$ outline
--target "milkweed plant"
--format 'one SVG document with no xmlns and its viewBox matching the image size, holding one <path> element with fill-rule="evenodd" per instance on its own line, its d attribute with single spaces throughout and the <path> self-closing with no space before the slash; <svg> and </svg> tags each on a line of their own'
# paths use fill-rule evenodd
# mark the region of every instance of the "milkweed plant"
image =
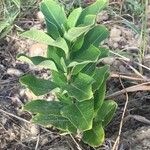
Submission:
<svg viewBox="0 0 150 150">
<path fill-rule="evenodd" d="M 102 47 L 101 42 L 106 39 L 109 35 L 107 28 L 103 25 L 96 24 L 96 15 L 107 6 L 108 2 L 107 0 L 98 0 L 84 9 L 80 7 L 73 10 L 68 16 L 66 15 L 63 7 L 57 2 L 53 0 L 43 0 L 40 4 L 40 9 L 44 16 L 47 29 L 47 32 L 35 29 L 31 29 L 21 34 L 24 37 L 48 45 L 46 57 L 38 56 L 30 57 L 20 53 L 17 57 L 18 59 L 38 66 L 44 68 L 51 70 L 51 77 L 48 79 L 42 79 L 30 74 L 25 75 L 20 78 L 20 82 L 30 90 L 37 96 L 44 95 L 51 92 L 55 93 L 55 100 L 49 101 L 42 99 L 33 100 L 29 102 L 24 106 L 24 110 L 33 113 L 31 122 L 47 127 L 53 126 L 58 129 L 63 133 L 76 135 L 80 133 L 83 142 L 93 147 L 99 146 L 103 144 L 105 138 L 105 134 L 104 130 L 114 115 L 117 105 L 113 100 L 105 100 L 106 88 L 106 81 L 109 76 L 109 66 L 105 65 L 97 67 L 98 60 L 108 56 L 108 49 Z"/>
</svg>

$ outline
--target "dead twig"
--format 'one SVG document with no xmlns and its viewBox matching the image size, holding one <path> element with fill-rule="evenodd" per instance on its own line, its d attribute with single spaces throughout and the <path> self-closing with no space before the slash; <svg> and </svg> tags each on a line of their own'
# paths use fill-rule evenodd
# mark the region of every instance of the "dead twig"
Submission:
<svg viewBox="0 0 150 150">
<path fill-rule="evenodd" d="M 132 86 L 129 87 L 116 92 L 110 95 L 106 96 L 106 98 L 110 98 L 123 94 L 127 92 L 129 93 L 130 92 L 144 91 L 150 91 L 150 82 L 145 82 L 147 83 L 144 83 Z"/>
<path fill-rule="evenodd" d="M 146 118 L 142 116 L 138 115 L 128 115 L 125 119 L 124 118 L 125 122 L 130 118 L 132 118 L 138 121 L 143 123 L 148 124 L 150 125 L 150 120 L 149 120 Z"/>
<path fill-rule="evenodd" d="M 147 81 L 147 79 L 145 79 L 138 77 L 134 77 L 122 74 L 118 73 L 114 73 L 112 72 L 110 76 L 112 78 L 119 78 L 120 76 L 120 78 L 132 80 L 137 81 Z"/>
<path fill-rule="evenodd" d="M 123 125 L 125 114 L 127 108 L 128 102 L 129 101 L 128 94 L 121 80 L 121 77 L 120 79 L 119 77 L 122 88 L 125 90 L 126 97 L 126 100 L 123 111 L 120 124 L 118 135 L 114 144 L 112 150 L 118 150 L 119 143 L 121 135 Z"/>
<path fill-rule="evenodd" d="M 40 139 L 40 135 L 38 135 L 37 138 L 36 147 L 35 145 L 35 150 L 38 150 L 39 143 Z"/>
<path fill-rule="evenodd" d="M 78 150 L 82 150 L 80 146 L 71 134 L 69 134 L 72 139 L 76 145 Z"/>
</svg>

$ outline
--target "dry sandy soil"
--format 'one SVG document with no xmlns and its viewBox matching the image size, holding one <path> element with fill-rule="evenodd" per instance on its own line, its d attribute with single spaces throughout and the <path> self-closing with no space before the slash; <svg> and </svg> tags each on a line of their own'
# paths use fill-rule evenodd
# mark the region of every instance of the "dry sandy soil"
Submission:
<svg viewBox="0 0 150 150">
<path fill-rule="evenodd" d="M 110 64 L 111 68 L 111 76 L 107 82 L 108 88 L 107 97 L 115 99 L 119 106 L 113 121 L 111 123 L 106 130 L 106 140 L 102 147 L 97 148 L 97 150 L 111 150 L 118 135 L 121 120 L 127 98 L 128 98 L 127 107 L 121 132 L 121 138 L 118 150 L 150 150 L 150 46 L 150 40 L 146 46 L 146 54 L 143 63 L 144 67 L 140 67 L 140 65 L 134 62 L 138 62 L 139 55 L 138 54 L 141 47 L 141 36 L 125 25 L 120 23 L 122 19 L 117 16 L 113 16 L 109 11 L 104 11 L 98 15 L 98 22 L 105 24 L 110 29 L 110 38 L 103 44 L 111 49 L 110 57 L 102 61 L 102 63 Z M 36 98 L 32 93 L 19 84 L 19 77 L 28 72 L 32 73 L 45 78 L 50 77 L 50 71 L 46 70 L 41 70 L 37 68 L 16 60 L 16 55 L 23 52 L 28 54 L 31 56 L 40 55 L 44 55 L 46 46 L 38 43 L 35 43 L 29 40 L 20 38 L 18 35 L 18 29 L 14 27 L 13 31 L 6 37 L 0 40 L 0 149 L 3 150 L 74 150 L 78 149 L 76 144 L 71 136 L 60 136 L 58 131 L 54 128 L 46 129 L 38 125 L 34 125 L 29 122 L 31 118 L 30 114 L 22 111 L 22 106 L 30 99 Z M 26 16 L 25 20 L 21 21 L 17 20 L 16 24 L 20 27 L 25 30 L 35 27 L 39 29 L 44 29 L 45 25 L 38 19 L 37 14 L 38 11 L 34 11 L 33 16 Z M 76 141 L 83 150 L 91 150 L 94 149 L 84 144 L 76 138 Z M 123 85 L 125 88 L 130 87 L 127 96 L 123 90 Z M 53 99 L 52 95 L 46 95 L 46 98 Z M 142 26 L 135 21 L 138 28 Z M 139 67 L 143 71 L 139 72 Z M 127 58 L 130 60 L 123 59 L 123 57 Z M 149 40 L 150 37 L 146 38 Z"/>
</svg>

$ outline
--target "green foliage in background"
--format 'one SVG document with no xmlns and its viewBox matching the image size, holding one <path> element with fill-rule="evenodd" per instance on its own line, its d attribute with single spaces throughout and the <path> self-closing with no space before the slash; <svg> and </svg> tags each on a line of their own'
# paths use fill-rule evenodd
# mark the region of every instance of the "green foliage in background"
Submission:
<svg viewBox="0 0 150 150">
<path fill-rule="evenodd" d="M 23 15 L 23 11 L 21 14 L 21 10 L 24 9 L 27 11 L 30 10 L 28 9 L 34 6 L 32 5 L 36 3 L 36 0 L 24 0 L 26 1 L 22 0 L 0 0 L 0 39 L 4 37 L 10 32 L 13 27 L 15 19 L 19 16 L 21 18 L 22 18 L 24 14 Z"/>
<path fill-rule="evenodd" d="M 50 0 L 43 0 L 40 5 L 40 9 L 44 15 L 47 28 L 47 33 L 36 29 L 32 29 L 23 33 L 22 36 L 44 44 L 48 44 L 47 57 L 36 56 L 34 57 L 30 57 L 23 54 L 18 55 L 18 59 L 38 66 L 44 68 L 51 70 L 52 77 L 48 80 L 40 78 L 30 74 L 28 74 L 20 78 L 20 82 L 28 87 L 34 94 L 38 96 L 46 94 L 52 91 L 56 95 L 55 101 L 48 101 L 41 99 L 33 100 L 25 105 L 23 108 L 33 114 L 32 122 L 38 124 L 48 127 L 52 125 L 61 131 L 70 134 L 82 133 L 82 140 L 86 143 L 93 147 L 96 147 L 104 143 L 105 135 L 104 129 L 111 120 L 115 112 L 117 105 L 113 100 L 105 100 L 106 86 L 106 81 L 109 75 L 109 66 L 105 65 L 101 67 L 97 67 L 97 62 L 98 60 L 108 56 L 108 50 L 99 44 L 108 37 L 109 33 L 105 26 L 96 24 L 96 15 L 107 6 L 107 0 L 99 0 L 84 9 L 80 7 L 75 9 L 67 17 L 63 7 L 59 5 L 56 1 Z"/>
<path fill-rule="evenodd" d="M 144 11 L 144 7 L 146 7 L 142 4 L 141 0 L 126 0 L 124 5 L 123 6 L 125 12 L 131 14 L 133 16 L 137 17 L 141 16 Z"/>
</svg>

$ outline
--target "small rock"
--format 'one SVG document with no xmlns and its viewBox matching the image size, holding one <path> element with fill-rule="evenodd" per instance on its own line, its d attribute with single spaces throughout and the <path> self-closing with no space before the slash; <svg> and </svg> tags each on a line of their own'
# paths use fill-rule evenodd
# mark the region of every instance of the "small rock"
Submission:
<svg viewBox="0 0 150 150">
<path fill-rule="evenodd" d="M 37 20 L 38 18 L 40 22 L 43 23 L 44 21 L 44 16 L 42 12 L 40 10 L 37 14 Z"/>
<path fill-rule="evenodd" d="M 29 89 L 27 89 L 25 90 L 25 94 L 27 98 L 27 99 L 32 100 L 33 99 L 37 99 L 38 97 L 33 94 Z"/>
<path fill-rule="evenodd" d="M 0 70 L 3 70 L 5 68 L 1 63 L 0 66 Z"/>
<path fill-rule="evenodd" d="M 48 143 L 49 141 L 47 137 L 44 138 L 40 140 L 42 140 L 41 143 L 42 146 Z"/>
<path fill-rule="evenodd" d="M 23 72 L 17 69 L 13 68 L 8 68 L 7 70 L 7 74 L 12 75 L 18 76 L 18 77 L 24 74 L 23 73 Z"/>
<path fill-rule="evenodd" d="M 32 135 L 33 136 L 37 136 L 38 135 L 40 131 L 39 130 L 39 126 L 37 125 L 32 125 L 30 130 Z"/>
<path fill-rule="evenodd" d="M 102 63 L 106 64 L 111 65 L 114 63 L 115 59 L 114 57 L 107 57 L 102 59 Z"/>
<path fill-rule="evenodd" d="M 16 96 L 11 98 L 12 102 L 15 107 L 19 107 L 20 108 L 23 104 L 20 99 Z"/>
<path fill-rule="evenodd" d="M 45 56 L 46 55 L 47 45 L 37 43 L 35 44 L 34 44 L 30 47 L 29 52 L 29 54 L 31 57 L 36 56 Z"/>
<path fill-rule="evenodd" d="M 108 20 L 109 17 L 107 11 L 103 11 L 97 15 L 97 20 L 96 18 L 97 23 L 100 23 L 104 21 Z"/>
<path fill-rule="evenodd" d="M 19 95 L 22 97 L 24 97 L 26 93 L 26 89 L 20 89 L 19 91 Z"/>
<path fill-rule="evenodd" d="M 129 71 L 126 69 L 127 68 L 122 65 L 120 65 L 119 68 L 120 72 L 123 73 L 127 73 Z"/>
<path fill-rule="evenodd" d="M 114 42 L 116 43 L 113 43 L 112 47 L 116 49 L 117 48 L 119 47 L 118 43 Z"/>
<path fill-rule="evenodd" d="M 112 39 L 116 38 L 120 38 L 121 36 L 121 32 L 122 34 L 121 30 L 115 27 L 113 27 L 110 32 L 110 38 Z"/>
</svg>

